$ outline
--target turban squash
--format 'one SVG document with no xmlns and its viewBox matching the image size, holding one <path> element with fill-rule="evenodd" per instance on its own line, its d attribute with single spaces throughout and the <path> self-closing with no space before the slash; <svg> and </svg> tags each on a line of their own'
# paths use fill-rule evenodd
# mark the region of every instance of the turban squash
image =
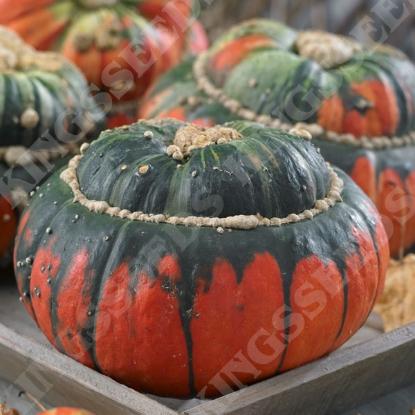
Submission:
<svg viewBox="0 0 415 415">
<path fill-rule="evenodd" d="M 78 152 L 78 147 L 74 140 L 80 140 L 98 129 L 98 120 L 102 117 L 93 98 L 88 92 L 86 80 L 81 73 L 74 65 L 57 54 L 48 52 L 41 53 L 24 43 L 20 37 L 9 29 L 0 26 L 0 196 L 0 257 L 14 237 L 15 224 L 15 215 L 11 210 L 10 202 L 11 191 L 21 190 L 29 193 L 53 168 L 65 155 Z"/>
<path fill-rule="evenodd" d="M 200 26 L 189 30 L 191 21 L 192 0 L 44 0 L 40 1 L 20 0 L 17 6 L 13 0 L 0 0 L 0 22 L 19 33 L 26 41 L 39 50 L 53 50 L 58 51 L 71 60 L 81 69 L 90 83 L 99 90 L 104 92 L 101 96 L 108 106 L 109 113 L 108 122 L 110 127 L 133 122 L 139 99 L 151 82 L 164 71 L 174 65 L 194 47 L 196 51 L 206 48 L 206 35 Z"/>
<path fill-rule="evenodd" d="M 188 61 L 161 78 L 147 94 L 140 112 L 140 117 L 172 117 L 205 125 L 237 119 L 255 120 L 271 126 L 291 128 L 285 124 L 302 123 L 301 127 L 309 130 L 316 139 L 315 143 L 327 160 L 343 169 L 364 189 L 378 208 L 388 231 L 392 255 L 396 256 L 415 247 L 415 242 L 415 67 L 403 53 L 391 47 L 383 46 L 367 49 L 350 39 L 318 31 L 297 32 L 278 23 L 264 20 L 252 20 L 233 28 L 215 43 L 210 50 L 195 61 Z"/>
<path fill-rule="evenodd" d="M 23 303 L 51 343 L 63 353 L 137 390 L 159 395 L 179 397 L 199 396 L 214 397 L 316 359 L 338 348 L 356 332 L 366 319 L 383 287 L 389 252 L 385 230 L 371 201 L 344 173 L 327 165 L 314 146 L 304 138 L 255 123 L 241 121 L 208 129 L 179 121 L 160 120 L 146 121 L 105 132 L 90 147 L 86 143 L 79 154 L 60 173 L 53 176 L 33 195 L 20 224 L 15 250 L 16 278 Z M 221 371 L 230 375 L 234 382 L 219 381 Z"/>
<path fill-rule="evenodd" d="M 0 25 L 0 159 L 11 164 L 16 157 L 16 153 L 7 153 L 7 147 L 14 147 L 23 146 L 27 148 L 32 147 L 33 151 L 49 150 L 52 144 L 55 149 L 59 147 L 57 141 L 62 145 L 70 145 L 80 132 L 90 133 L 95 129 L 96 120 L 100 120 L 102 115 L 90 93 L 85 79 L 81 72 L 69 61 L 65 59 L 60 55 L 52 52 L 38 52 L 28 45 L 14 32 Z"/>
</svg>

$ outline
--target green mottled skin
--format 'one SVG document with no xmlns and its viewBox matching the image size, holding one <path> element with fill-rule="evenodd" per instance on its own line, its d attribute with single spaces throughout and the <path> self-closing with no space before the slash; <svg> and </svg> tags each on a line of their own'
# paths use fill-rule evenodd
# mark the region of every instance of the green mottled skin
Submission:
<svg viewBox="0 0 415 415">
<path fill-rule="evenodd" d="M 68 61 L 62 60 L 62 67 L 56 71 L 47 71 L 34 67 L 23 70 L 18 69 L 0 74 L 0 146 L 4 147 L 21 145 L 29 147 L 43 134 L 49 131 L 54 138 L 62 138 L 62 141 L 68 140 L 69 134 L 77 135 L 80 131 L 79 127 L 73 120 L 78 115 L 85 115 L 93 113 L 102 119 L 101 115 L 94 100 L 90 94 L 86 80 L 78 69 Z M 21 115 L 28 107 L 33 108 L 39 115 L 39 123 L 31 129 L 24 128 L 19 121 Z M 69 111 L 63 135 L 56 126 L 62 127 L 64 121 L 56 122 L 65 111 Z M 42 148 L 42 144 L 38 142 L 37 150 Z M 84 132 L 93 133 L 91 129 Z"/>
</svg>

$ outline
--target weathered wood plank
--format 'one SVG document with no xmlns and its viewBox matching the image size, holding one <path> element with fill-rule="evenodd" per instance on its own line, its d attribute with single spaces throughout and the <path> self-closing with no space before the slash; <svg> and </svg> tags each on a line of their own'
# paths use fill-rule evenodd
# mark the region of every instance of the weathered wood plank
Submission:
<svg viewBox="0 0 415 415">
<path fill-rule="evenodd" d="M 408 387 L 404 388 L 380 398 L 368 404 L 364 405 L 342 414 L 343 415 L 354 415 L 358 414 L 365 415 L 411 415 L 415 409 L 415 384 Z"/>
<path fill-rule="evenodd" d="M 335 415 L 415 382 L 415 323 L 409 325 L 381 336 L 369 342 L 361 344 L 345 350 L 340 350 L 320 360 L 208 403 L 182 413 L 188 415 L 220 415 L 229 414 L 246 415 L 255 414 L 268 415 L 279 413 L 286 415 L 319 415 L 326 414 Z"/>
<path fill-rule="evenodd" d="M 0 379 L 0 403 L 7 402 L 7 408 L 13 408 L 19 411 L 20 415 L 35 415 L 39 413 L 39 408 L 37 405 L 24 395 L 20 396 L 19 395 L 22 389 L 15 386 L 6 381 Z M 52 409 L 49 405 L 42 400 L 42 405 L 46 407 L 46 409 Z"/>
<path fill-rule="evenodd" d="M 19 293 L 13 277 L 13 280 L 8 280 L 0 285 L 0 322 L 6 326 L 12 328 L 19 333 L 27 336 L 45 345 L 49 345 L 48 341 L 31 317 L 23 303 L 19 301 Z"/>
<path fill-rule="evenodd" d="M 13 384 L 31 393 L 36 397 L 52 405 L 82 407 L 100 415 L 145 415 L 173 415 L 178 413 L 151 399 L 128 388 L 84 366 L 61 354 L 52 348 L 41 344 L 10 329 L 0 323 L 0 377 Z"/>
</svg>

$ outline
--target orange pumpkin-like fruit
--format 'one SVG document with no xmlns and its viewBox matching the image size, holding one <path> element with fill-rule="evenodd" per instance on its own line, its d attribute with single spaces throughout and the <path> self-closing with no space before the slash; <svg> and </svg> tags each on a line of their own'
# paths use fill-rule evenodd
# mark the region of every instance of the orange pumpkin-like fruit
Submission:
<svg viewBox="0 0 415 415">
<path fill-rule="evenodd" d="M 95 415 L 90 412 L 82 409 L 65 407 L 59 407 L 50 410 L 39 413 L 38 415 Z"/>
<path fill-rule="evenodd" d="M 92 146 L 85 145 L 64 171 L 55 175 L 37 191 L 27 207 L 19 228 L 15 251 L 16 278 L 23 303 L 51 343 L 65 354 L 141 392 L 181 398 L 196 396 L 214 397 L 312 361 L 338 348 L 361 327 L 382 290 L 389 257 L 389 248 L 384 228 L 370 200 L 345 174 L 328 166 L 312 144 L 304 138 L 254 123 L 242 121 L 207 129 L 172 120 L 152 120 L 104 132 Z"/>
</svg>

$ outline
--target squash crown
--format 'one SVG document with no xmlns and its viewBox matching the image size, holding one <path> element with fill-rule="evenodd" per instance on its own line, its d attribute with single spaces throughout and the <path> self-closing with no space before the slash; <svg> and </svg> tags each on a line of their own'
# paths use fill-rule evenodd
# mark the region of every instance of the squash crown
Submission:
<svg viewBox="0 0 415 415">
<path fill-rule="evenodd" d="M 9 72 L 15 70 L 19 71 L 36 70 L 40 70 L 48 72 L 55 72 L 61 69 L 64 62 L 64 58 L 58 54 L 54 53 L 39 52 L 34 49 L 23 41 L 19 35 L 8 29 L 0 25 L 0 72 Z"/>
<path fill-rule="evenodd" d="M 241 215 L 265 218 L 282 218 L 312 209 L 334 189 L 335 200 L 340 199 L 338 185 L 334 185 L 329 169 L 305 132 L 303 137 L 287 133 L 250 122 L 234 122 L 208 129 L 168 119 L 162 120 L 144 121 L 103 133 L 98 141 L 82 149 L 83 155 L 76 158 L 72 164 L 74 171 L 65 172 L 64 176 L 68 183 L 76 182 L 79 189 L 78 199 L 90 204 L 93 210 L 114 214 L 124 211 L 126 217 L 134 212 L 140 215 L 161 215 L 165 218 L 175 217 L 224 218 Z"/>
</svg>

